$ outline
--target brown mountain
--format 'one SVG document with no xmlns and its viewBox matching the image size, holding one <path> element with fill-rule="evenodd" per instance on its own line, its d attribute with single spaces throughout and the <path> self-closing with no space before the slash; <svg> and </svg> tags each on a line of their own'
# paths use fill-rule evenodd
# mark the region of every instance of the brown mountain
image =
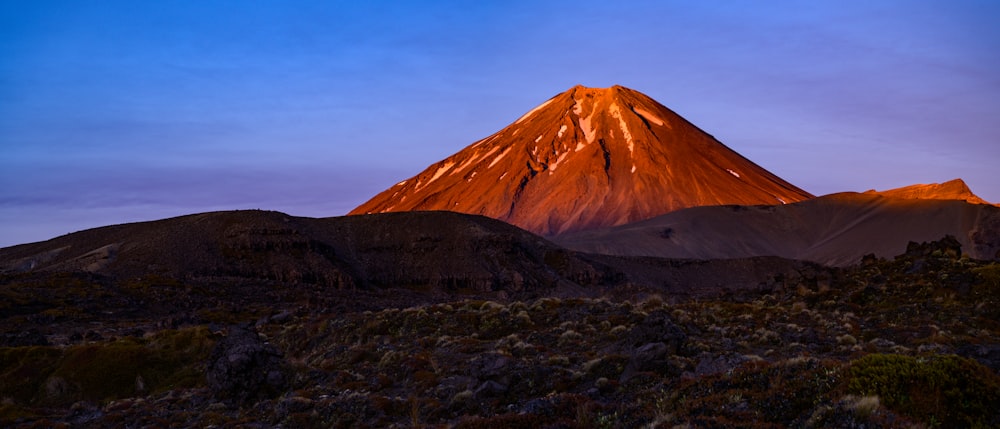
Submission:
<svg viewBox="0 0 1000 429">
<path fill-rule="evenodd" d="M 595 267 L 540 237 L 494 219 L 449 212 L 400 213 L 316 219 L 290 216 L 282 213 L 252 210 L 196 214 L 168 219 L 95 228 L 39 242 L 0 249 L 0 276 L 44 276 L 62 273 L 79 273 L 100 278 L 114 284 L 159 282 L 151 279 L 169 279 L 168 284 L 200 285 L 210 296 L 243 299 L 258 293 L 276 303 L 293 301 L 303 294 L 317 294 L 341 303 L 356 301 L 359 293 L 374 293 L 382 302 L 398 299 L 407 305 L 451 294 L 521 296 L 568 293 L 596 283 L 601 275 Z"/>
<path fill-rule="evenodd" d="M 928 184 L 917 184 L 884 191 L 871 190 L 864 192 L 868 194 L 875 194 L 891 198 L 920 199 L 959 200 L 974 204 L 992 204 L 987 201 L 974 194 L 964 181 L 959 178 L 942 183 Z"/>
<path fill-rule="evenodd" d="M 148 329 L 162 326 L 253 318 L 291 312 L 339 312 L 407 306 L 464 299 L 521 300 L 548 297 L 609 296 L 640 297 L 653 293 L 667 293 L 674 298 L 714 296 L 728 291 L 753 290 L 779 276 L 802 270 L 803 262 L 770 258 L 718 261 L 676 261 L 579 254 L 562 248 L 541 237 L 495 219 L 446 211 L 393 213 L 316 219 L 292 216 L 277 212 L 251 210 L 205 213 L 90 229 L 40 242 L 0 248 L 0 342 L 29 328 L 64 339 L 65 333 L 83 326 L 100 326 L 105 334 L 119 335 L 134 328 Z"/>
<path fill-rule="evenodd" d="M 644 221 L 610 228 L 575 233 L 554 237 L 553 241 L 573 250 L 614 255 L 704 259 L 776 256 L 842 266 L 859 263 L 863 255 L 872 253 L 881 257 L 891 257 L 904 253 L 910 241 L 921 242 L 937 240 L 947 235 L 955 236 L 964 252 L 977 259 L 992 259 L 1000 257 L 1000 207 L 949 200 L 890 198 L 868 193 L 839 193 L 793 204 L 774 206 L 727 206 L 699 207 L 678 211 Z"/>
<path fill-rule="evenodd" d="M 519 297 L 607 293 L 606 287 L 628 284 L 625 290 L 653 290 L 686 296 L 717 291 L 719 275 L 727 279 L 724 285 L 738 289 L 757 285 L 772 272 L 782 272 L 800 264 L 766 257 L 756 261 L 691 261 L 639 260 L 603 255 L 588 255 L 566 250 L 546 239 L 503 222 L 481 216 L 444 211 L 391 213 L 327 218 L 297 217 L 274 211 L 244 210 L 203 213 L 152 221 L 108 226 L 81 231 L 44 241 L 0 248 L 0 287 L 6 280 L 16 283 L 33 276 L 83 275 L 115 284 L 156 283 L 190 285 L 211 286 L 204 292 L 217 297 L 261 288 L 279 294 L 298 289 L 327 296 L 341 302 L 356 302 L 356 293 L 371 292 L 367 299 L 392 300 L 393 295 L 421 302 L 448 296 Z M 678 287 L 662 289 L 666 278 Z M 707 274 L 712 280 L 700 281 Z"/>
<path fill-rule="evenodd" d="M 630 223 L 688 207 L 725 204 L 774 204 L 798 202 L 812 196 L 736 153 L 661 104 L 639 92 L 619 86 L 596 88 L 576 86 L 542 103 L 505 128 L 393 186 L 352 211 L 350 215 L 402 211 L 445 210 L 489 216 L 545 236 Z"/>
</svg>

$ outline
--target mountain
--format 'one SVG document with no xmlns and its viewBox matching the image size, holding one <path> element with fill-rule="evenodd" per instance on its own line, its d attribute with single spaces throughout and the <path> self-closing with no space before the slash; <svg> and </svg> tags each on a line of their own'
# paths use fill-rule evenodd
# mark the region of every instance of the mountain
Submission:
<svg viewBox="0 0 1000 429">
<path fill-rule="evenodd" d="M 297 217 L 274 211 L 244 210 L 205 213 L 90 229 L 39 242 L 0 248 L 0 284 L 31 283 L 66 276 L 105 284 L 110 291 L 121 285 L 142 290 L 180 287 L 189 295 L 193 286 L 205 294 L 228 299 L 257 292 L 272 295 L 274 304 L 293 301 L 302 293 L 320 295 L 335 301 L 357 304 L 359 293 L 378 307 L 398 303 L 409 305 L 454 296 L 499 298 L 607 294 L 607 288 L 626 285 L 627 293 L 666 292 L 680 296 L 708 295 L 724 289 L 752 288 L 781 272 L 799 269 L 800 262 L 765 259 L 754 261 L 665 261 L 582 254 L 564 249 L 546 239 L 503 222 L 481 216 L 442 211 L 430 212 L 407 212 L 325 218 Z M 722 277 L 725 288 L 716 287 Z"/>
<path fill-rule="evenodd" d="M 544 236 L 624 224 L 689 207 L 726 204 L 774 204 L 791 203 L 811 198 L 810 194 L 790 184 L 733 151 L 664 106 L 641 93 L 624 87 L 594 88 L 575 86 L 535 107 L 507 127 L 434 164 L 415 176 L 397 183 L 349 213 L 360 214 L 407 211 L 444 210 L 483 215 L 498 219 Z"/>
<path fill-rule="evenodd" d="M 25 344 L 21 334 L 30 330 L 59 342 L 69 341 L 65 336 L 85 325 L 107 337 L 168 326 L 253 320 L 281 313 L 339 313 L 470 299 L 507 301 L 554 297 L 617 296 L 636 300 L 657 292 L 678 299 L 707 297 L 735 291 L 751 291 L 808 268 L 806 263 L 775 258 L 727 261 L 681 261 L 582 254 L 566 250 L 541 237 L 495 219 L 452 212 L 410 212 L 324 218 L 297 217 L 274 211 L 245 210 L 196 214 L 160 220 L 109 226 L 77 232 L 42 242 L 0 248 L 0 345 Z"/>
<path fill-rule="evenodd" d="M 429 297 L 446 293 L 528 295 L 559 293 L 595 284 L 600 276 L 595 268 L 542 238 L 502 222 L 484 217 L 445 212 L 429 213 L 401 213 L 316 219 L 291 216 L 277 212 L 251 210 L 205 213 L 154 221 L 110 226 L 83 231 L 45 241 L 0 249 L 0 274 L 90 273 L 117 283 L 141 279 L 166 279 L 187 284 L 220 285 L 213 293 L 224 294 L 226 289 L 240 290 L 248 285 L 276 285 L 287 289 L 317 287 L 327 291 L 375 291 L 392 288 L 398 295 L 411 288 Z"/>
<path fill-rule="evenodd" d="M 553 241 L 570 249 L 586 252 L 616 255 L 706 259 L 770 256 L 812 261 L 828 265 L 843 266 L 859 263 L 863 255 L 872 254 L 881 257 L 891 257 L 904 253 L 909 243 L 936 240 L 948 235 L 954 236 L 962 246 L 962 251 L 977 259 L 992 259 L 1000 257 L 1000 207 L 949 200 L 891 198 L 869 193 L 841 193 L 824 196 L 793 204 L 773 206 L 719 206 L 690 208 L 632 224 L 553 237 Z"/>
<path fill-rule="evenodd" d="M 868 194 L 875 194 L 891 198 L 920 199 L 959 200 L 974 204 L 991 204 L 973 193 L 966 183 L 961 179 L 954 179 L 943 183 L 927 184 L 917 184 L 899 188 L 883 191 L 871 190 L 864 192 Z"/>
</svg>

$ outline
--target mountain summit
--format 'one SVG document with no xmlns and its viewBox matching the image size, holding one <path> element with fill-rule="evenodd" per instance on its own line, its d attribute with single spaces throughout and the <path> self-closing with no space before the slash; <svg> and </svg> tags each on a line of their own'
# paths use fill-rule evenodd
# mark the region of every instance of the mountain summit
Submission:
<svg viewBox="0 0 1000 429">
<path fill-rule="evenodd" d="M 961 179 L 954 179 L 943 183 L 923 184 L 917 184 L 883 191 L 869 190 L 864 193 L 880 195 L 884 197 L 908 199 L 927 199 L 950 200 L 958 200 L 965 201 L 972 204 L 992 204 L 974 194 L 965 182 Z"/>
<path fill-rule="evenodd" d="M 687 207 L 726 204 L 784 204 L 813 197 L 743 157 L 664 106 L 640 92 L 619 86 L 596 88 L 575 86 L 527 112 L 512 124 L 433 165 L 412 178 L 400 182 L 353 210 L 350 214 L 424 210 L 447 210 L 493 217 L 545 236 L 635 222 Z"/>
</svg>

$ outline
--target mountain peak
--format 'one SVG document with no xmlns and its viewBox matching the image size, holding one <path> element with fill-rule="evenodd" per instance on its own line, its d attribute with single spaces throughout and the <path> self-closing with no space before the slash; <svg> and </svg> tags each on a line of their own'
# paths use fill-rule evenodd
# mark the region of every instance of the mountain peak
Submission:
<svg viewBox="0 0 1000 429">
<path fill-rule="evenodd" d="M 956 178 L 942 183 L 922 184 L 918 184 L 882 191 L 870 190 L 865 193 L 880 195 L 884 197 L 907 199 L 926 199 L 949 200 L 960 200 L 975 204 L 992 204 L 987 201 L 974 194 L 965 182 L 960 178 Z"/>
<path fill-rule="evenodd" d="M 591 88 L 577 85 L 543 102 L 495 134 L 478 141 L 411 178 L 396 184 L 349 213 L 356 214 L 419 210 L 448 210 L 493 217 L 545 236 L 633 222 L 691 206 L 727 204 L 778 204 L 798 201 L 812 197 L 736 153 L 661 104 L 638 91 L 617 85 L 606 88 Z"/>
</svg>

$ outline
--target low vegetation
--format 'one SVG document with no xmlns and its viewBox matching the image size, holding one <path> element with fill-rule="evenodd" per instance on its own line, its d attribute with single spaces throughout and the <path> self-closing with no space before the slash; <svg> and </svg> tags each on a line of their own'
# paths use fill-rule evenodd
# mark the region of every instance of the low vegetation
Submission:
<svg viewBox="0 0 1000 429">
<path fill-rule="evenodd" d="M 233 312 L 192 320 L 179 329 L 153 329 L 136 336 L 109 335 L 62 344 L 0 348 L 0 425 L 7 427 L 117 427 L 127 421 L 137 426 L 240 427 L 253 423 L 285 427 L 438 427 L 442 428 L 789 427 L 1000 427 L 1000 283 L 1000 264 L 966 259 L 950 252 L 916 252 L 893 260 L 867 259 L 859 266 L 843 269 L 817 269 L 777 280 L 771 287 L 703 300 L 674 302 L 669 296 L 648 295 L 641 299 L 591 298 L 543 298 L 525 301 L 471 299 L 407 307 L 332 312 L 274 309 L 269 314 Z M 250 323 L 291 372 L 283 391 L 257 396 L 249 402 L 228 402 L 209 386 L 204 375 L 214 348 L 230 330 L 229 323 Z"/>
</svg>

